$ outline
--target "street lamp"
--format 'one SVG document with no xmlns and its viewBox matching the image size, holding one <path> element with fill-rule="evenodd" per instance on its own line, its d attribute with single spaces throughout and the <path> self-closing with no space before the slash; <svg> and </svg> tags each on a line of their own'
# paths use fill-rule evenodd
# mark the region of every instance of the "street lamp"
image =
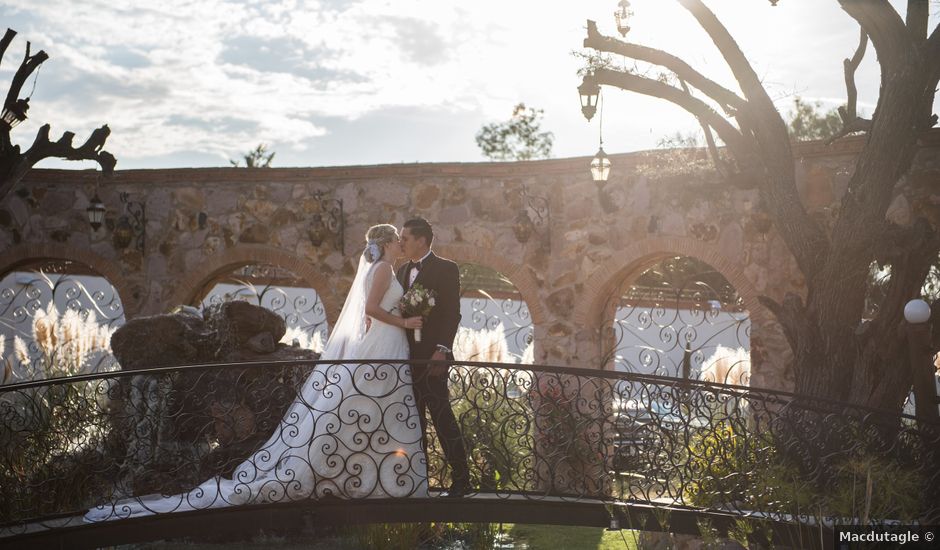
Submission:
<svg viewBox="0 0 940 550">
<path fill-rule="evenodd" d="M 12 102 L 6 103 L 0 115 L 0 120 L 2 120 L 2 124 L 6 126 L 7 130 L 11 129 L 28 118 L 26 114 L 29 106 L 29 98 L 25 99 L 18 99 Z"/>
<path fill-rule="evenodd" d="M 598 99 L 600 92 L 600 88 L 596 81 L 593 74 L 590 73 L 584 76 L 582 83 L 578 88 L 580 99 L 582 113 L 589 122 L 596 112 Z"/>
<path fill-rule="evenodd" d="M 629 19 L 633 16 L 633 11 L 629 9 L 631 4 L 628 0 L 620 0 L 619 5 L 618 3 L 619 9 L 615 13 L 616 24 L 618 32 L 619 32 L 623 38 L 629 32 L 631 28 L 628 24 Z"/>
<path fill-rule="evenodd" d="M 933 359 L 933 349 L 931 343 L 931 326 L 928 322 L 931 315 L 930 305 L 922 299 L 912 299 L 904 306 L 904 317 L 908 324 L 906 334 L 908 343 L 910 367 L 915 403 L 915 415 L 919 420 L 929 424 L 937 421 L 940 417 L 937 406 L 937 397 Z"/>
<path fill-rule="evenodd" d="M 929 319 L 931 314 L 929 304 L 925 301 L 921 299 L 913 299 L 906 304 L 904 310 L 904 316 L 907 322 L 913 324 L 917 324 L 926 323 Z"/>
</svg>

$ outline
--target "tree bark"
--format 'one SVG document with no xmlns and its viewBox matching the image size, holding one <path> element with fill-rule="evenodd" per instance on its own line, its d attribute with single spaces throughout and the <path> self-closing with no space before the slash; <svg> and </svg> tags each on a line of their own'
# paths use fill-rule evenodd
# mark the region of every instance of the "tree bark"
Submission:
<svg viewBox="0 0 940 550">
<path fill-rule="evenodd" d="M 762 303 L 771 310 L 782 325 L 795 356 L 796 392 L 898 411 L 910 387 L 903 339 L 897 332 L 905 302 L 917 294 L 940 249 L 938 229 L 921 218 L 913 228 L 896 228 L 884 219 L 899 180 L 911 169 L 917 149 L 917 138 L 936 121 L 929 116 L 940 71 L 940 26 L 927 38 L 923 3 L 911 0 L 906 24 L 886 0 L 838 0 L 842 8 L 862 26 L 857 52 L 844 65 L 850 104 L 843 119 L 849 129 L 853 123 L 868 131 L 868 139 L 859 156 L 834 222 L 827 229 L 807 212 L 798 193 L 788 130 L 765 89 L 732 36 L 701 0 L 679 0 L 715 42 L 741 88 L 744 98 L 718 85 L 666 53 L 600 36 L 590 25 L 585 46 L 632 57 L 667 68 L 728 111 L 738 127 L 689 93 L 658 81 L 606 69 L 597 70 L 598 82 L 674 102 L 716 131 L 738 163 L 758 174 L 760 196 L 772 215 L 776 227 L 806 279 L 807 291 L 805 299 L 789 293 L 781 304 L 763 296 Z M 877 52 L 881 71 L 881 91 L 872 121 L 860 121 L 854 108 L 854 73 L 869 39 Z M 894 253 L 888 294 L 877 318 L 869 326 L 860 324 L 864 316 L 870 264 L 885 248 L 885 239 L 891 237 Z"/>
</svg>

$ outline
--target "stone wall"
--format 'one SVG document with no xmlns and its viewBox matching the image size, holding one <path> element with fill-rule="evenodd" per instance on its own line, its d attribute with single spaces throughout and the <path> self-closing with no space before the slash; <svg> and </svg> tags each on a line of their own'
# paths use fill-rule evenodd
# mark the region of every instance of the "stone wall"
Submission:
<svg viewBox="0 0 940 550">
<path fill-rule="evenodd" d="M 423 215 L 436 226 L 435 248 L 442 256 L 492 267 L 510 278 L 525 298 L 535 325 L 536 362 L 590 367 L 604 346 L 600 328 L 610 324 L 604 313 L 609 298 L 645 268 L 668 255 L 693 255 L 715 267 L 735 286 L 751 316 L 754 357 L 752 385 L 788 388 L 786 365 L 789 351 L 779 328 L 756 298 L 763 293 L 779 300 L 786 291 L 804 292 L 804 282 L 783 242 L 763 216 L 755 190 L 745 184 L 683 174 L 674 152 L 613 155 L 611 180 L 600 190 L 590 179 L 587 158 L 510 163 L 416 164 L 323 168 L 242 169 L 229 168 L 138 170 L 117 171 L 112 179 L 100 182 L 97 191 L 107 208 L 110 227 L 121 214 L 120 192 L 146 205 L 146 252 L 114 249 L 108 227 L 91 232 L 85 210 L 97 188 L 95 172 L 34 169 L 17 191 L 0 200 L 0 272 L 35 257 L 79 260 L 106 276 L 118 289 L 128 317 L 158 313 L 200 297 L 194 294 L 217 274 L 247 263 L 274 263 L 288 268 L 318 290 L 331 322 L 337 314 L 352 278 L 367 227 L 378 222 L 400 224 L 413 215 Z M 829 147 L 812 143 L 796 147 L 796 161 L 802 195 L 809 210 L 825 223 L 837 208 L 863 138 L 849 138 Z M 307 233 L 311 218 L 319 209 L 314 192 L 344 201 L 346 249 L 312 245 Z M 522 187 L 550 202 L 548 234 L 520 243 L 512 228 L 522 204 Z M 916 177 L 940 178 L 940 132 L 930 134 L 918 159 Z M 898 199 L 888 214 L 903 224 L 920 199 Z M 660 161 L 671 175 L 652 180 L 649 163 Z"/>
</svg>

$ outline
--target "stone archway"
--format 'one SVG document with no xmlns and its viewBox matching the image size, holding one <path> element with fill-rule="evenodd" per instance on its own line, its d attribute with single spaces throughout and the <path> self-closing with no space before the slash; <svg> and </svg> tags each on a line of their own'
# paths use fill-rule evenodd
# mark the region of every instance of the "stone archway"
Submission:
<svg viewBox="0 0 940 550">
<path fill-rule="evenodd" d="M 127 287 L 119 272 L 107 261 L 88 251 L 78 251 L 53 244 L 43 244 L 14 248 L 0 256 L 0 346 L 5 369 L 0 378 L 0 383 L 112 370 L 118 366 L 110 350 L 110 334 L 125 322 L 126 314 L 120 287 Z"/>
<path fill-rule="evenodd" d="M 180 304 L 188 304 L 201 297 L 197 295 L 204 286 L 215 277 L 239 266 L 255 264 L 268 264 L 282 267 L 289 270 L 312 288 L 317 289 L 324 306 L 329 321 L 334 323 L 339 313 L 342 302 L 342 296 L 336 296 L 337 289 L 316 270 L 312 265 L 290 253 L 274 248 L 258 245 L 240 245 L 228 249 L 222 253 L 207 259 L 199 270 L 188 274 L 177 281 L 176 290 L 163 308 L 168 309 Z"/>
<path fill-rule="evenodd" d="M 287 325 L 286 340 L 318 351 L 329 336 L 329 328 L 339 315 L 339 301 L 335 295 L 336 289 L 307 263 L 286 252 L 262 246 L 247 245 L 232 248 L 206 262 L 203 268 L 187 276 L 179 286 L 169 307 L 180 304 L 205 306 L 232 299 L 247 301 L 274 311 L 284 318 Z"/>
<path fill-rule="evenodd" d="M 603 360 L 609 351 L 611 334 L 606 325 L 612 320 L 611 297 L 621 292 L 629 281 L 635 280 L 648 268 L 669 257 L 687 257 L 694 258 L 714 268 L 735 290 L 739 309 L 746 312 L 751 325 L 749 335 L 752 368 L 751 383 L 756 386 L 789 389 L 789 365 L 792 354 L 780 327 L 769 312 L 758 300 L 758 293 L 738 263 L 725 257 L 717 246 L 694 239 L 671 237 L 643 239 L 635 243 L 600 267 L 585 283 L 585 299 L 580 302 L 574 312 L 574 320 L 583 328 L 577 340 L 579 354 L 591 358 L 592 362 L 609 368 L 613 363 Z"/>
<path fill-rule="evenodd" d="M 518 297 L 494 295 L 481 298 L 482 295 L 472 296 L 466 295 L 467 290 L 474 291 L 479 289 L 462 289 L 465 293 L 462 302 L 469 299 L 472 303 L 461 322 L 461 326 L 470 329 L 477 330 L 494 328 L 499 322 L 499 317 L 527 319 L 531 326 L 517 326 L 504 328 L 504 333 L 511 339 L 520 341 L 511 341 L 509 347 L 514 350 L 510 355 L 523 355 L 528 341 L 522 341 L 530 338 L 532 345 L 531 356 L 524 360 L 538 363 L 543 356 L 540 342 L 544 330 L 545 314 L 538 299 L 536 283 L 533 276 L 520 265 L 514 263 L 491 251 L 465 245 L 451 245 L 435 247 L 435 252 L 458 263 L 461 267 L 462 278 L 468 275 L 468 268 L 476 265 L 484 269 L 476 270 L 485 277 L 487 273 L 498 275 L 507 286 L 511 286 Z M 494 306 L 498 313 L 487 312 L 489 301 L 489 306 Z"/>
</svg>

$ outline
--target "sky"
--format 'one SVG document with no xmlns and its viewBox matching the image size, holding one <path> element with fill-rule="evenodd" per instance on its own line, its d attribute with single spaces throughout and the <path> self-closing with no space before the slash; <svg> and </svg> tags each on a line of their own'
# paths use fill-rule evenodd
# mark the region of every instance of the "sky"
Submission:
<svg viewBox="0 0 940 550">
<path fill-rule="evenodd" d="M 145 0 L 0 0 L 0 22 L 19 32 L 0 66 L 0 78 L 5 90 L 29 40 L 51 57 L 24 87 L 24 96 L 33 89 L 28 120 L 14 130 L 14 142 L 28 147 L 42 123 L 51 123 L 53 139 L 70 129 L 79 145 L 93 129 L 107 122 L 112 131 L 106 147 L 118 158 L 117 169 L 224 166 L 261 142 L 277 153 L 273 166 L 324 166 L 427 162 L 475 162 L 485 160 L 473 139 L 482 125 L 508 119 L 516 102 L 544 110 L 543 128 L 554 133 L 553 158 L 594 155 L 599 144 L 598 116 L 589 123 L 581 116 L 577 94 L 579 59 L 587 19 L 596 20 L 602 34 L 615 35 L 615 0 L 564 2 L 517 0 L 454 2 L 447 0 Z M 845 101 L 842 61 L 856 48 L 859 27 L 831 0 L 780 0 L 775 8 L 766 0 L 705 0 L 734 35 L 782 112 L 788 112 L 796 95 L 831 108 Z M 604 90 L 603 143 L 608 154 L 654 148 L 666 136 L 697 131 L 696 119 L 666 102 L 615 89 Z M 628 39 L 682 56 L 702 73 L 735 89 L 730 73 L 707 36 L 674 0 L 633 0 L 634 17 Z M 879 73 L 871 47 L 857 75 L 860 111 L 871 114 L 877 99 Z M 90 168 L 95 164 L 49 159 L 37 167 Z M 932 3 L 932 26 L 937 24 L 936 3 Z"/>
</svg>

